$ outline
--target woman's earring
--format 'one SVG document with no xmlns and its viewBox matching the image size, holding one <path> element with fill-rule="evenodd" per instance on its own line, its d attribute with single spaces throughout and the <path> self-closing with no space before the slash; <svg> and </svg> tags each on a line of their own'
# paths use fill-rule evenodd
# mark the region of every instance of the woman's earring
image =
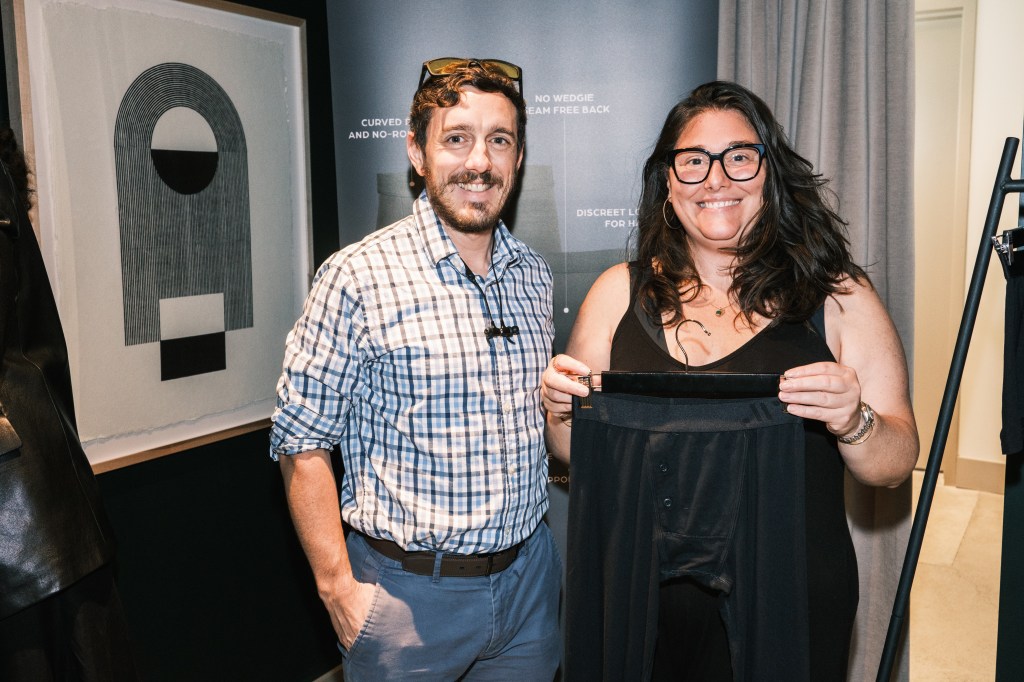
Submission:
<svg viewBox="0 0 1024 682">
<path fill-rule="evenodd" d="M 667 196 L 663 205 L 663 218 L 667 227 L 673 230 L 679 230 L 683 227 L 675 215 L 673 210 L 672 214 L 672 218 L 675 218 L 675 225 L 671 219 L 670 221 L 669 212 L 669 206 L 671 206 L 670 200 Z"/>
</svg>

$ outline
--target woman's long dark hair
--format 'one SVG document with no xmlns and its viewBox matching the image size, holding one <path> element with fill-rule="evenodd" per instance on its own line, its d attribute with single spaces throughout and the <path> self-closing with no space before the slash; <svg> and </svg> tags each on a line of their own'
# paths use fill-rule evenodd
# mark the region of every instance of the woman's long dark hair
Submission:
<svg viewBox="0 0 1024 682">
<path fill-rule="evenodd" d="M 731 290 L 748 322 L 754 313 L 774 321 L 806 321 L 828 296 L 841 292 L 840 282 L 848 277 L 858 281 L 868 281 L 866 272 L 852 261 L 844 222 L 831 207 L 827 181 L 813 171 L 812 165 L 791 148 L 784 132 L 767 105 L 749 90 L 735 83 L 718 81 L 701 85 L 670 111 L 653 151 L 644 166 L 637 227 L 636 258 L 641 267 L 653 267 L 653 276 L 642 283 L 639 293 L 645 312 L 660 325 L 664 313 L 670 314 L 669 325 L 682 319 L 682 304 L 697 297 L 703 285 L 690 252 L 688 242 L 665 203 L 668 196 L 668 165 L 666 158 L 686 126 L 700 114 L 710 111 L 736 111 L 744 116 L 766 148 L 762 171 L 766 174 L 761 208 L 733 251 L 736 257 Z M 675 230 L 666 223 L 666 214 L 675 223 Z"/>
<path fill-rule="evenodd" d="M 14 183 L 19 200 L 26 211 L 31 209 L 33 191 L 30 187 L 29 182 L 30 173 L 24 156 L 19 147 L 14 131 L 8 127 L 0 125 L 0 159 L 6 167 Z"/>
</svg>

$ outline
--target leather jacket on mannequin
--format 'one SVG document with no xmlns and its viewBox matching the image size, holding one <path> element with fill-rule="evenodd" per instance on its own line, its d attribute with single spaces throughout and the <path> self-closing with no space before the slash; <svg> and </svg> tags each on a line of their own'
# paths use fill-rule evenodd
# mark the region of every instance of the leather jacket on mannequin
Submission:
<svg viewBox="0 0 1024 682">
<path fill-rule="evenodd" d="M 62 590 L 111 561 L 113 554 L 112 533 L 100 503 L 98 486 L 77 435 L 66 346 L 53 295 L 35 236 L 9 171 L 0 162 L 0 341 L 3 353 L 0 374 L 0 608 L 1 620 Z"/>
</svg>

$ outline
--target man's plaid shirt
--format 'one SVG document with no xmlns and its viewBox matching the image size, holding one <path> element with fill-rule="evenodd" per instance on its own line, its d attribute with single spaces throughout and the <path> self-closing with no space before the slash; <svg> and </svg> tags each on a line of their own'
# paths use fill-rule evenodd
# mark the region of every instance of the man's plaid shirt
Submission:
<svg viewBox="0 0 1024 682">
<path fill-rule="evenodd" d="M 486 277 L 470 281 L 466 267 L 424 195 L 415 201 L 413 214 L 334 254 L 319 270 L 301 316 L 289 335 L 271 437 L 273 457 L 339 445 L 344 467 L 340 498 L 343 518 L 357 531 L 392 540 L 408 550 L 478 553 L 500 551 L 529 537 L 547 509 L 547 464 L 539 390 L 541 374 L 551 354 L 553 336 L 551 272 L 543 258 L 498 224 L 490 269 Z M 517 336 L 485 338 L 485 327 L 500 322 L 520 328 Z"/>
</svg>

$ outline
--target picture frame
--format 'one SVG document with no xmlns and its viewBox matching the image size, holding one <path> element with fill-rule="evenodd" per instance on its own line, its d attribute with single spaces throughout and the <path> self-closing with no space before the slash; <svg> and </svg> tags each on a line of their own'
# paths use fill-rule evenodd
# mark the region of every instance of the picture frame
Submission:
<svg viewBox="0 0 1024 682">
<path fill-rule="evenodd" d="M 101 472 L 268 426 L 286 335 L 300 311 L 315 266 L 337 247 L 337 212 L 325 2 L 146 0 L 15 0 L 11 5 L 17 51 L 17 95 L 24 150 L 34 172 L 36 205 L 33 216 L 67 337 L 80 438 L 94 469 Z"/>
</svg>

